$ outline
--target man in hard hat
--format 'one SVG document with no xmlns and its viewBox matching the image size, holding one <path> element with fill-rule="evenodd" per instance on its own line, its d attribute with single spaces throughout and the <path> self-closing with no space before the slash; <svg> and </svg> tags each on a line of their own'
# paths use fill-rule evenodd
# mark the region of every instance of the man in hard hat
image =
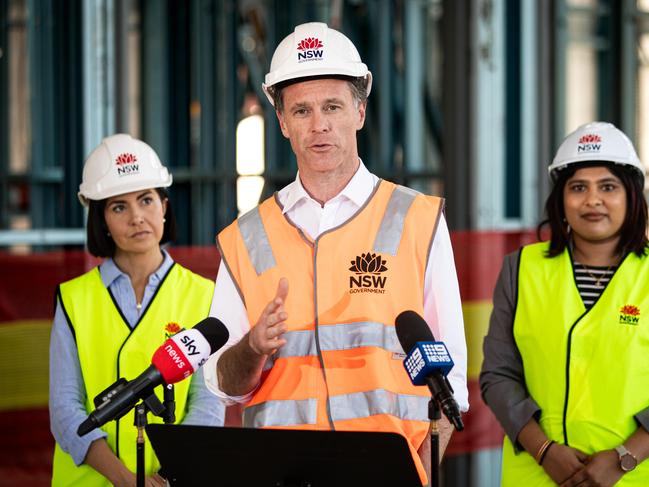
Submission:
<svg viewBox="0 0 649 487">
<path fill-rule="evenodd" d="M 282 133 L 289 140 L 297 159 L 298 173 L 296 180 L 225 229 L 217 238 L 222 257 L 211 313 L 227 324 L 231 337 L 223 351 L 212 356 L 204 374 L 209 388 L 219 397 L 244 404 L 244 426 L 326 430 L 384 431 L 400 433 L 407 439 L 423 483 L 427 477 L 419 454 L 428 432 L 428 388 L 412 386 L 403 366 L 403 353 L 395 333 L 395 317 L 404 310 L 413 310 L 424 316 L 435 337 L 445 342 L 456 364 L 449 377 L 461 410 L 468 410 L 466 379 L 466 349 L 459 291 L 448 230 L 442 213 L 443 201 L 379 179 L 368 171 L 358 156 L 356 134 L 363 127 L 373 78 L 349 38 L 321 23 L 308 23 L 299 26 L 277 46 L 263 88 L 276 112 Z M 451 427 L 445 419 L 441 422 L 441 452 L 450 439 Z M 421 455 L 428 462 L 430 452 Z"/>
</svg>

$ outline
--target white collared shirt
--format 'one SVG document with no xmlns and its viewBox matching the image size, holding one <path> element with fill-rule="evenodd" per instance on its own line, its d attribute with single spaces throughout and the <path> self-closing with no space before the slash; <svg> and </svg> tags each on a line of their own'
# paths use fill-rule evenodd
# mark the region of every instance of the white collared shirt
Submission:
<svg viewBox="0 0 649 487">
<path fill-rule="evenodd" d="M 453 388 L 456 401 L 463 412 L 468 410 L 468 392 L 466 380 L 467 354 L 460 295 L 449 232 L 445 219 L 442 214 L 431 248 L 425 275 L 424 300 L 424 318 L 429 325 L 435 338 L 445 343 L 455 364 L 448 377 Z M 278 198 L 285 216 L 304 232 L 313 239 L 322 233 L 345 222 L 363 206 L 374 190 L 379 178 L 369 172 L 361 161 L 357 171 L 344 189 L 337 195 L 322 205 L 310 197 L 302 185 L 298 174 L 294 181 L 278 192 Z M 237 402 L 244 403 L 248 402 L 254 391 L 244 396 L 229 396 L 220 390 L 216 370 L 217 359 L 228 348 L 236 344 L 251 328 L 244 305 L 225 265 L 221 260 L 216 282 L 210 315 L 219 319 L 227 326 L 230 336 L 225 346 L 212 355 L 204 367 L 204 375 L 207 387 L 217 396 L 229 403 Z"/>
</svg>

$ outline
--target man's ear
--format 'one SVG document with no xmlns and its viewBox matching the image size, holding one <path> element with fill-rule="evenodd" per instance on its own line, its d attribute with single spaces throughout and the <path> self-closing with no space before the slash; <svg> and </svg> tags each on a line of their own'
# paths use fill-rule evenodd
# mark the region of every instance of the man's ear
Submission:
<svg viewBox="0 0 649 487">
<path fill-rule="evenodd" d="M 367 101 L 358 104 L 358 109 L 357 107 L 359 117 L 356 129 L 357 129 L 357 131 L 362 129 L 363 128 L 366 116 L 366 111 Z"/>
<path fill-rule="evenodd" d="M 283 114 L 280 111 L 276 110 L 276 115 L 278 119 L 280 127 L 282 133 L 285 138 L 289 139 L 289 133 L 285 123 Z"/>
</svg>

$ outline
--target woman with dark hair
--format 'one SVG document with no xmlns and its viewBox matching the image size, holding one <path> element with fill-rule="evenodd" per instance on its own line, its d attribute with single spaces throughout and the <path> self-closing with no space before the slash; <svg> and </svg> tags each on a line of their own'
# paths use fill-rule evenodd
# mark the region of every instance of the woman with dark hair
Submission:
<svg viewBox="0 0 649 487">
<path fill-rule="evenodd" d="M 647 205 L 643 195 L 644 170 L 628 137 L 611 124 L 596 122 L 581 126 L 564 140 L 549 168 L 554 184 L 546 205 L 547 218 L 538 228 L 550 228 L 550 240 L 526 246 L 505 258 L 494 294 L 494 307 L 483 346 L 484 356 L 480 381 L 483 398 L 506 432 L 503 448 L 502 486 L 612 486 L 649 486 L 649 417 L 649 327 L 643 315 L 649 311 L 649 259 L 647 249 Z"/>
<path fill-rule="evenodd" d="M 119 378 L 133 379 L 150 366 L 153 353 L 168 337 L 184 327 L 189 328 L 208 315 L 213 291 L 213 282 L 195 274 L 175 263 L 161 245 L 175 238 L 175 221 L 166 192 L 173 179 L 150 146 L 127 135 L 119 134 L 107 138 L 91 153 L 85 163 L 78 199 L 88 208 L 87 240 L 90 254 L 105 258 L 102 264 L 86 273 L 59 286 L 50 346 L 50 411 L 51 427 L 56 443 L 53 466 L 53 485 L 101 486 L 106 485 L 135 486 L 137 431 L 134 427 L 134 411 L 81 437 L 77 435 L 77 428 L 95 408 L 93 399 Z M 187 424 L 223 425 L 224 406 L 208 392 L 200 369 L 192 377 L 175 384 L 176 422 Z M 167 485 L 156 472 L 160 466 L 151 448 L 146 448 L 145 466 L 148 486 Z M 162 385 L 154 391 L 162 401 Z M 163 421 L 149 414 L 148 422 Z"/>
</svg>

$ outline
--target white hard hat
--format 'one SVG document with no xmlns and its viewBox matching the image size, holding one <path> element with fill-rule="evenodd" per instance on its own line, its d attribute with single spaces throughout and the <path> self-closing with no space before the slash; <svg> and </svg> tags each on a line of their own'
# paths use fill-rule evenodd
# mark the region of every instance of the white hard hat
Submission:
<svg viewBox="0 0 649 487">
<path fill-rule="evenodd" d="M 333 75 L 355 77 L 365 77 L 367 81 L 366 93 L 370 94 L 372 82 L 372 76 L 366 65 L 362 62 L 359 54 L 353 43 L 343 34 L 329 27 L 324 23 L 312 22 L 296 26 L 294 32 L 287 36 L 277 47 L 272 58 L 270 71 L 265 77 L 265 81 L 262 85 L 263 89 L 271 104 L 275 105 L 269 88 L 284 81 L 305 77 Z"/>
<path fill-rule="evenodd" d="M 585 162 L 612 162 L 617 164 L 630 166 L 636 169 L 640 177 L 644 180 L 645 169 L 639 159 L 632 143 L 626 135 L 612 124 L 604 122 L 593 122 L 581 126 L 566 137 L 558 149 L 552 163 L 548 170 L 552 178 L 556 180 L 557 172 L 571 164 Z"/>
<path fill-rule="evenodd" d="M 147 144 L 126 134 L 117 134 L 103 139 L 102 143 L 89 155 L 85 162 L 78 195 L 79 199 L 84 206 L 88 206 L 88 200 L 100 200 L 117 195 L 150 188 L 169 187 L 172 182 L 172 178 L 167 169 L 163 166 L 154 150 Z"/>
</svg>

